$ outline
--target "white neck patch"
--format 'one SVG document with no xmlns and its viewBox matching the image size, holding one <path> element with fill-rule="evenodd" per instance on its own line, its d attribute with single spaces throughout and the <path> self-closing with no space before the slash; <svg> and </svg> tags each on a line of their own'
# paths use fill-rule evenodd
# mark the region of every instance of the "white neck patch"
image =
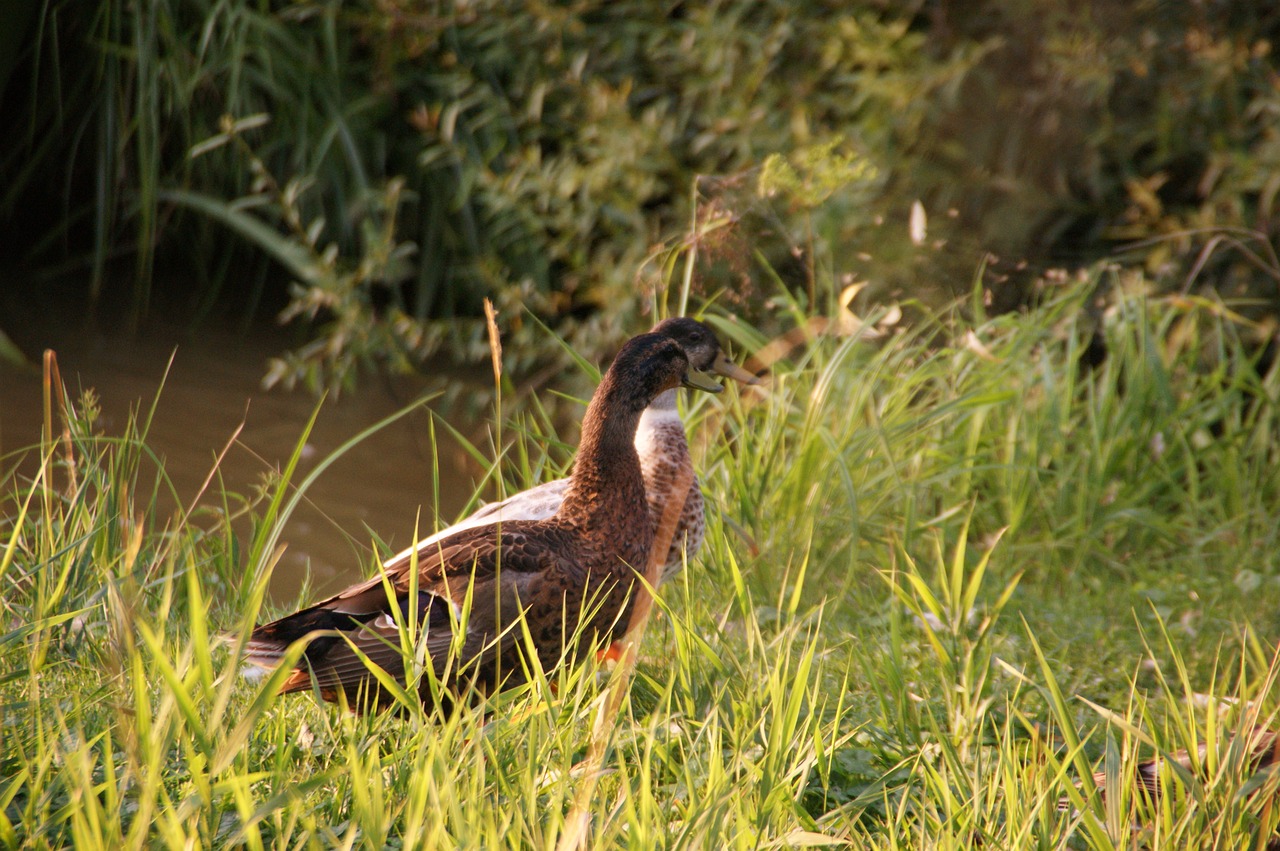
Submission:
<svg viewBox="0 0 1280 851">
<path fill-rule="evenodd" d="M 661 425 L 679 424 L 683 427 L 679 412 L 675 408 L 667 409 L 656 409 L 651 407 L 645 409 L 642 413 L 637 430 L 653 429 Z"/>
<path fill-rule="evenodd" d="M 634 444 L 642 460 L 656 453 L 667 453 L 673 445 L 682 445 L 686 442 L 683 424 L 676 410 L 655 410 L 650 409 L 645 411 L 636 433 Z"/>
</svg>

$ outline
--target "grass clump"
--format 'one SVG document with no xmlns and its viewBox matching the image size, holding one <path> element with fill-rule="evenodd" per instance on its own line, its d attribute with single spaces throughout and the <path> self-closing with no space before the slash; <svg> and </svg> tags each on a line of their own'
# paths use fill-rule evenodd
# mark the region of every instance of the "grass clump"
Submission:
<svg viewBox="0 0 1280 851">
<path fill-rule="evenodd" d="M 927 325 L 898 333 L 891 314 L 856 327 L 836 316 L 771 367 L 769 386 L 691 400 L 686 414 L 710 507 L 709 534 L 698 563 L 662 591 L 631 689 L 623 695 L 586 810 L 594 847 L 782 847 L 829 844 L 856 847 L 1243 847 L 1272 836 L 1275 778 L 1253 770 L 1245 730 L 1269 727 L 1275 715 L 1276 506 L 1276 372 L 1258 370 L 1221 303 L 1143 295 L 1138 281 L 1118 280 L 1096 322 L 1084 308 L 1099 282 L 1043 283 L 1035 310 L 987 318 L 978 299 Z M 552 673 L 477 710 L 356 717 L 305 699 L 275 700 L 272 684 L 241 681 L 233 648 L 212 638 L 257 620 L 281 516 L 289 510 L 290 467 L 261 506 L 248 577 L 224 516 L 237 504 L 218 494 L 211 507 L 158 517 L 153 497 L 166 480 L 145 449 L 145 416 L 123 437 L 95 435 L 89 406 L 71 417 L 69 453 L 46 438 L 34 478 L 7 478 L 0 545 L 3 627 L 0 637 L 0 842 L 10 847 L 249 846 L 553 847 L 566 835 L 599 707 L 609 696 L 594 665 Z M 492 476 L 513 488 L 554 474 L 568 461 L 548 415 L 531 404 L 505 428 L 510 442 Z M 1164 793 L 1154 798 L 1138 789 L 1136 762 L 1206 745 L 1191 768 L 1164 767 Z M 763 342 L 752 329 L 721 317 L 720 330 L 755 352 Z M 1096 330 L 1109 355 L 1090 369 L 1078 359 Z M 68 458 L 77 471 L 75 488 L 65 485 Z"/>
</svg>

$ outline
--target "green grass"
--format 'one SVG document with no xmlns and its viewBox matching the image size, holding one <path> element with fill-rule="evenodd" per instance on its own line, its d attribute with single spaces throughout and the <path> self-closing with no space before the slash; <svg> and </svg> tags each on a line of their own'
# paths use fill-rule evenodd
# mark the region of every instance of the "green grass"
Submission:
<svg viewBox="0 0 1280 851">
<path fill-rule="evenodd" d="M 1075 361 L 1093 327 L 1083 318 L 1089 287 L 1045 285 L 1036 311 L 986 318 L 978 303 L 901 334 L 817 337 L 774 366 L 770 387 L 690 400 L 689 426 L 710 506 L 709 536 L 699 561 L 666 589 L 617 719 L 600 727 L 610 742 L 589 806 L 592 847 L 762 848 L 825 844 L 872 848 L 1244 847 L 1272 826 L 1270 775 L 1251 779 L 1230 729 L 1270 721 L 1277 708 L 1273 643 L 1280 609 L 1277 374 L 1258 375 L 1221 305 L 1117 291 L 1101 321 L 1110 356 L 1093 372 Z M 96 436 L 84 405 L 71 431 L 77 486 L 68 486 L 65 450 L 47 439 L 35 481 L 7 479 L 0 530 L 0 845 L 7 847 L 553 847 L 565 832 L 607 685 L 594 668 L 550 672 L 533 687 L 443 719 L 410 707 L 398 715 L 360 717 L 239 680 L 232 648 L 211 638 L 293 605 L 263 603 L 263 580 L 290 492 L 289 470 L 260 506 L 254 539 L 234 543 L 225 516 L 245 506 L 213 487 L 188 514 L 160 517 L 151 506 L 166 477 L 145 448 L 145 414 L 121 437 Z M 529 404 L 505 425 L 509 446 L 495 472 L 509 489 L 557 474 L 569 460 L 545 410 Z M 1169 775 L 1173 791 L 1156 806 L 1134 792 L 1123 765 L 1203 741 L 1214 746 L 1204 774 Z M 754 348 L 753 330 L 717 319 L 725 336 Z M 1106 801 L 1092 790 L 1092 771 L 1109 772 Z"/>
</svg>

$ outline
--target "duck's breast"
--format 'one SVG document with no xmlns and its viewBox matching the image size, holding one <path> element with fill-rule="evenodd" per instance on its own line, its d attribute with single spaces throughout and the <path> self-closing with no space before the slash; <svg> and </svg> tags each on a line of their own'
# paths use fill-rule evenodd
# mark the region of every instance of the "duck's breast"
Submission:
<svg viewBox="0 0 1280 851">
<path fill-rule="evenodd" d="M 673 493 L 680 479 L 690 475 L 689 485 L 683 494 L 684 502 L 675 533 L 672 537 L 664 561 L 663 580 L 667 579 L 680 570 L 686 557 L 692 559 L 699 549 L 705 536 L 704 502 L 699 480 L 694 472 L 682 421 L 675 410 L 647 410 L 642 418 L 636 441 L 651 519 L 655 532 L 670 501 L 679 496 Z"/>
</svg>

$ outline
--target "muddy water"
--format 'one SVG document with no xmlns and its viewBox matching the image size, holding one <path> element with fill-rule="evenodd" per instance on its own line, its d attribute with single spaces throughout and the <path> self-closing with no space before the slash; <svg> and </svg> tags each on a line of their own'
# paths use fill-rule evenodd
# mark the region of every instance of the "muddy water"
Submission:
<svg viewBox="0 0 1280 851">
<path fill-rule="evenodd" d="M 145 410 L 160 396 L 147 442 L 160 457 L 183 505 L 189 504 L 209 473 L 216 456 L 243 422 L 243 429 L 219 469 L 227 491 L 248 495 L 268 471 L 284 467 L 317 401 L 306 392 L 261 391 L 266 359 L 289 345 L 278 333 L 234 335 L 202 330 L 196 339 L 177 330 L 151 331 L 136 338 L 109 333 L 9 327 L 5 329 L 36 362 L 43 348 L 55 348 L 64 380 L 75 398 L 80 387 L 94 388 L 104 412 L 98 429 L 106 435 L 120 435 L 131 408 Z M 400 420 L 355 447 L 330 467 L 308 491 L 309 498 L 286 524 L 282 539 L 289 546 L 273 577 L 269 592 L 278 603 L 292 602 L 308 574 L 317 593 L 336 590 L 357 579 L 370 558 L 370 529 L 396 549 L 410 544 L 417 516 L 428 533 L 437 517 L 453 518 L 470 497 L 477 472 L 456 444 L 438 427 L 439 457 L 433 453 L 429 434 L 430 414 L 421 409 Z M 340 445 L 370 425 L 447 380 L 480 382 L 480 375 L 458 375 L 389 383 L 367 376 L 358 391 L 325 403 L 305 448 L 296 483 Z M 42 395 L 40 375 L 0 363 L 0 454 L 37 443 L 40 431 Z M 439 507 L 431 504 L 434 469 L 441 478 Z M 475 435 L 484 424 L 453 422 L 461 431 Z M 210 493 L 203 503 L 217 506 L 217 493 Z M 12 466 L 11 457 L 0 464 L 0 476 Z"/>
</svg>

